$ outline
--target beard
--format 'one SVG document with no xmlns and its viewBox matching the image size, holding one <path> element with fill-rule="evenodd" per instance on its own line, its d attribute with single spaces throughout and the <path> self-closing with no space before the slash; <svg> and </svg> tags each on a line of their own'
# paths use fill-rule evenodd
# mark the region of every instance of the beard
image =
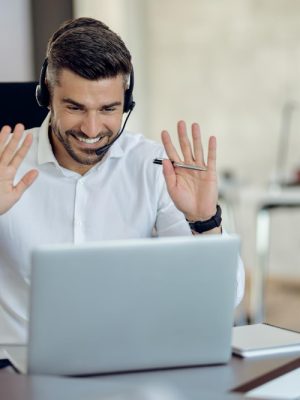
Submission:
<svg viewBox="0 0 300 400">
<path fill-rule="evenodd" d="M 80 148 L 76 148 L 72 143 L 72 141 L 82 139 L 91 139 L 81 131 L 72 129 L 66 130 L 63 134 L 60 130 L 58 126 L 54 120 L 51 120 L 51 128 L 53 133 L 63 146 L 65 150 L 71 158 L 80 164 L 85 165 L 94 165 L 101 161 L 104 156 L 106 152 L 104 152 L 98 155 L 96 154 L 96 150 L 100 149 L 104 146 L 110 143 L 110 139 L 114 136 L 113 132 L 109 130 L 101 132 L 96 136 L 102 141 L 102 138 L 107 138 L 107 141 L 100 146 L 96 149 Z"/>
</svg>

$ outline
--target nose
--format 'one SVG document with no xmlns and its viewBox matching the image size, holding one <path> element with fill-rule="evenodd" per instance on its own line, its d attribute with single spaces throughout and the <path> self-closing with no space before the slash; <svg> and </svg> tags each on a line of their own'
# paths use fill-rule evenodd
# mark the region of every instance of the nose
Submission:
<svg viewBox="0 0 300 400">
<path fill-rule="evenodd" d="M 97 136 L 101 131 L 101 119 L 99 115 L 96 114 L 98 113 L 92 112 L 87 112 L 84 116 L 81 125 L 81 131 L 87 136 L 91 138 L 97 137 Z"/>
</svg>

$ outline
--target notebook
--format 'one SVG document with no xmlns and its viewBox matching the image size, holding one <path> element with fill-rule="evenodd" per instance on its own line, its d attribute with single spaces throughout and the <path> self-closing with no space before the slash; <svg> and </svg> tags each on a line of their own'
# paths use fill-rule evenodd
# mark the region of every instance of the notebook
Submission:
<svg viewBox="0 0 300 400">
<path fill-rule="evenodd" d="M 258 324 L 233 327 L 232 348 L 233 353 L 243 357 L 251 357 L 264 356 L 276 354 L 300 353 L 300 333 L 294 331 L 279 327 L 263 323 Z"/>
<path fill-rule="evenodd" d="M 231 355 L 231 339 L 236 289 L 236 276 L 238 259 L 239 239 L 235 236 L 206 235 L 206 236 L 107 241 L 77 245 L 50 245 L 34 250 L 32 257 L 31 297 L 27 371 L 33 374 L 80 375 L 222 363 L 227 363 Z"/>
</svg>

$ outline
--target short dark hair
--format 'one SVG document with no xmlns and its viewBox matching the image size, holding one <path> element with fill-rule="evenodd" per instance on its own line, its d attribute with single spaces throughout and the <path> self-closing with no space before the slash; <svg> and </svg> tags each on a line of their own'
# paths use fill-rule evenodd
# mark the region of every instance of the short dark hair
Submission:
<svg viewBox="0 0 300 400">
<path fill-rule="evenodd" d="M 47 76 L 50 92 L 54 85 L 59 83 L 59 72 L 63 69 L 68 69 L 82 77 L 91 80 L 96 80 L 114 77 L 120 74 L 124 75 L 124 82 L 126 82 L 132 70 L 131 55 L 122 39 L 106 25 L 100 21 L 90 18 L 78 18 L 66 22 L 53 34 L 48 43 L 47 52 L 48 63 Z"/>
</svg>

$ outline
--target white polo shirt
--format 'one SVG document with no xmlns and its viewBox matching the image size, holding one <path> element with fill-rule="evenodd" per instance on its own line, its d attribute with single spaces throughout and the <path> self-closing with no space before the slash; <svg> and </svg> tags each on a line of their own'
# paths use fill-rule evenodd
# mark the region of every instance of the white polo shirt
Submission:
<svg viewBox="0 0 300 400">
<path fill-rule="evenodd" d="M 159 236 L 192 235 L 182 213 L 176 209 L 167 192 L 161 166 L 153 165 L 153 159 L 165 155 L 162 145 L 146 139 L 141 134 L 133 134 L 125 131 L 109 150 L 104 159 L 83 176 L 59 166 L 53 154 L 48 135 L 49 115 L 40 128 L 32 129 L 33 143 L 30 150 L 18 171 L 16 182 L 29 170 L 33 168 L 40 170 L 38 178 L 15 206 L 0 218 L 0 342 L 25 342 L 27 338 L 28 300 L 30 276 L 30 253 L 33 248 L 41 244 L 62 243 L 77 243 L 113 239 L 152 237 L 155 230 Z M 237 281 L 237 303 L 242 298 L 244 287 L 244 267 L 240 265 Z"/>
</svg>

